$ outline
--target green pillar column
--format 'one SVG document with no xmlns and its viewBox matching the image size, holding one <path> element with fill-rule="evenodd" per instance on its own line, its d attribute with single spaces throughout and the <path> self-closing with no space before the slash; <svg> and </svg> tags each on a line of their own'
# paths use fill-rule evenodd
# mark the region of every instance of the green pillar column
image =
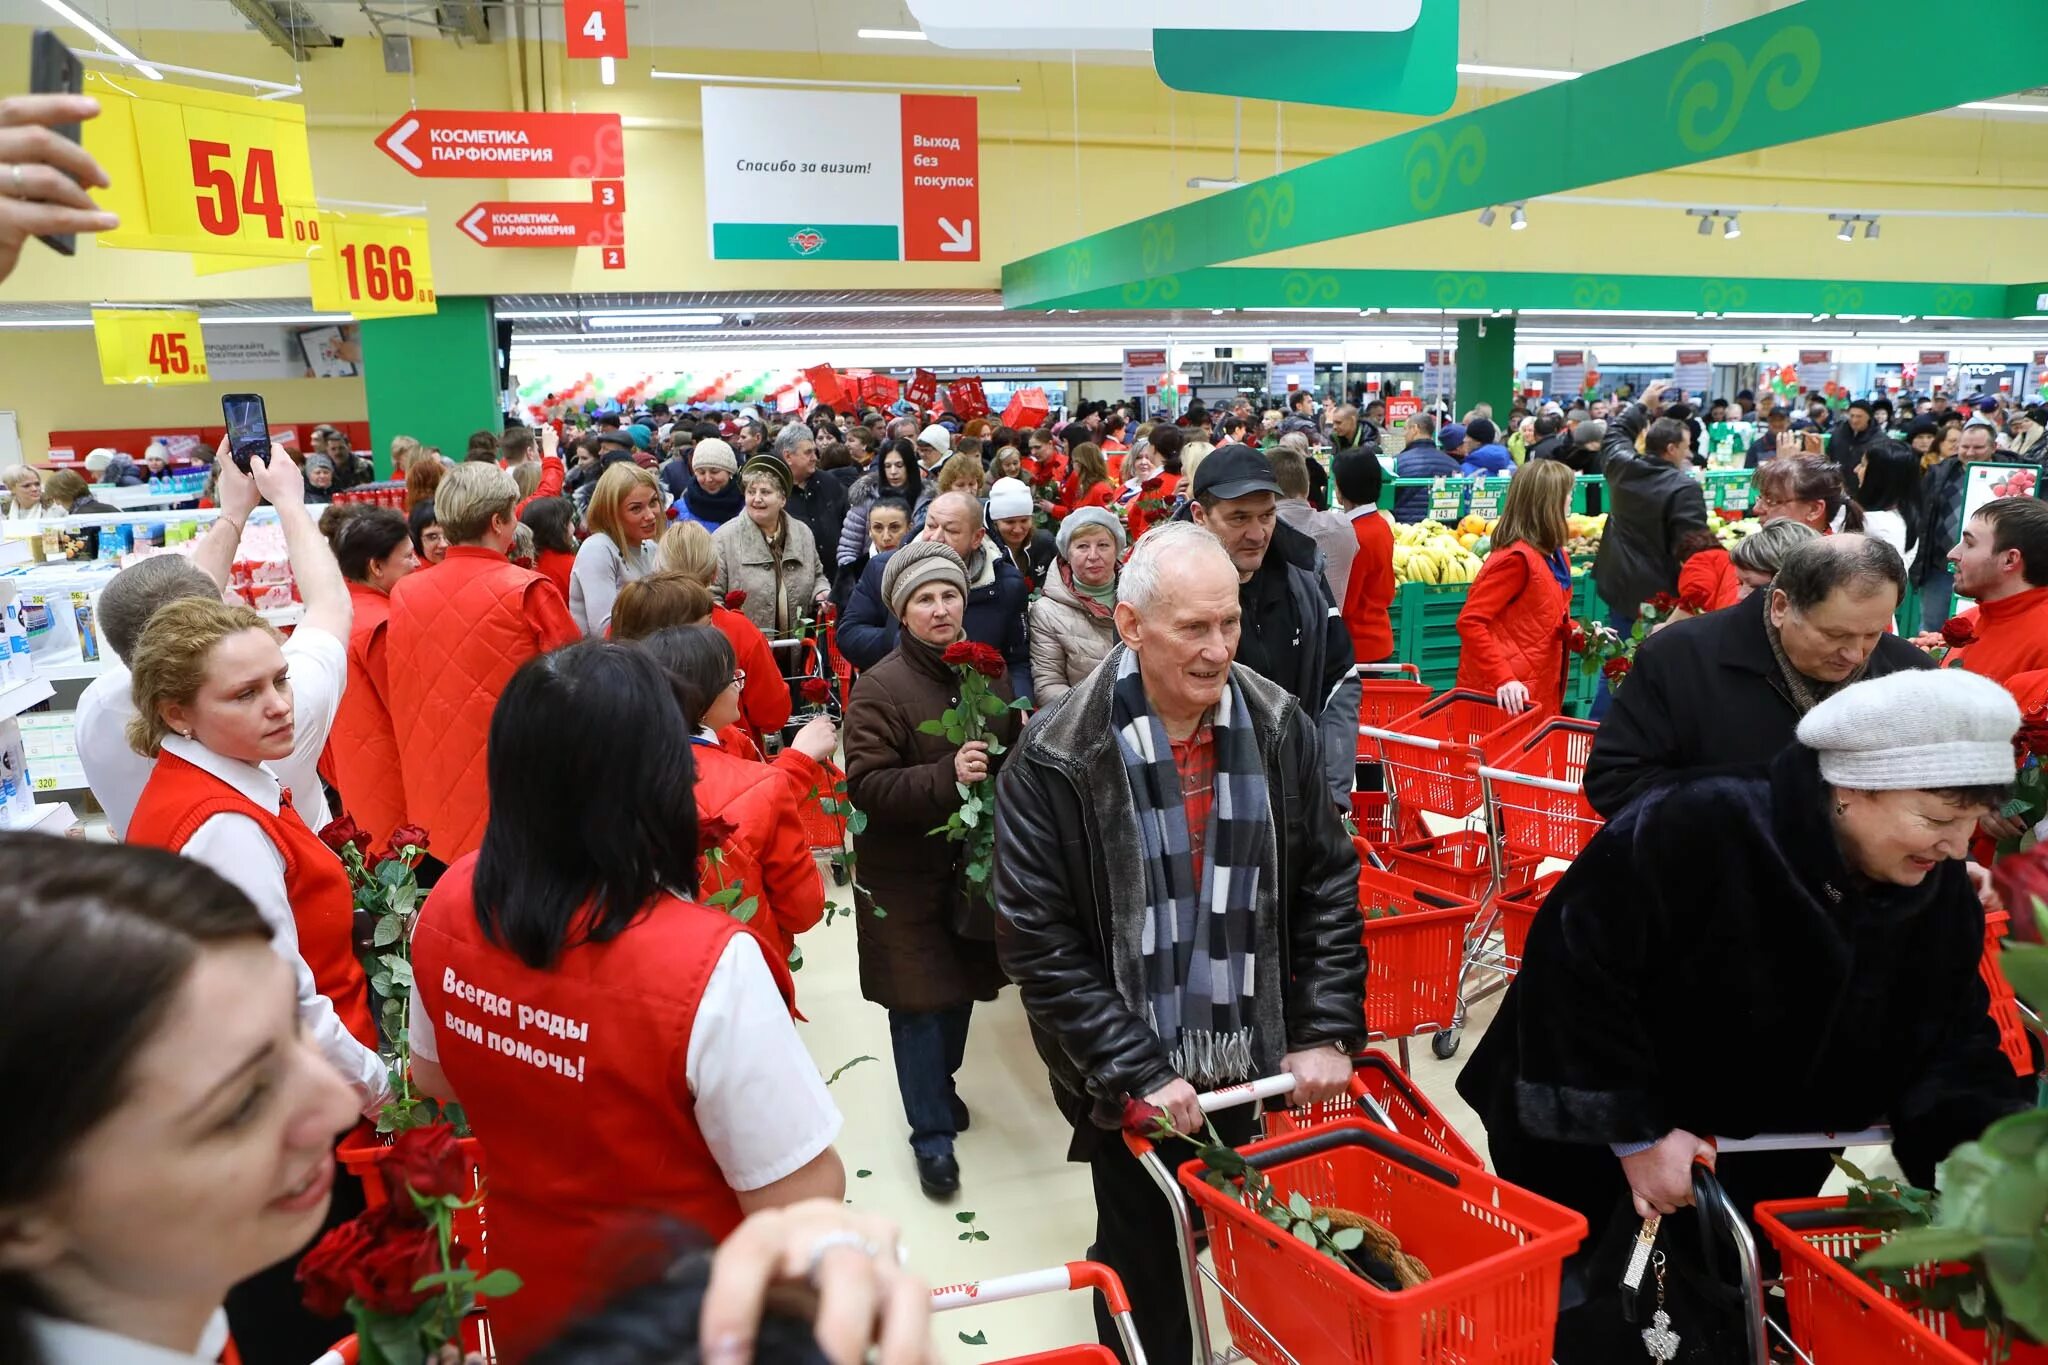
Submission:
<svg viewBox="0 0 2048 1365">
<path fill-rule="evenodd" d="M 442 297 L 434 314 L 362 321 L 360 325 L 367 408 L 379 477 L 389 477 L 391 439 L 407 434 L 459 461 L 472 431 L 499 431 L 503 425 L 496 353 L 496 325 L 491 297 Z"/>
<path fill-rule="evenodd" d="M 1458 322 L 1456 358 L 1457 370 L 1455 413 L 1460 418 L 1481 401 L 1491 403 L 1497 424 L 1505 422 L 1514 394 L 1515 319 L 1507 316 L 1482 319 L 1465 319 Z"/>
</svg>

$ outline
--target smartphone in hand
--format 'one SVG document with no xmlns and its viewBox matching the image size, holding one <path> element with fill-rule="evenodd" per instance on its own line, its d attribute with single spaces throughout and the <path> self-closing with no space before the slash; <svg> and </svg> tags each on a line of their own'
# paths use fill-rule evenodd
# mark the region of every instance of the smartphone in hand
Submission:
<svg viewBox="0 0 2048 1365">
<path fill-rule="evenodd" d="M 49 30 L 37 29 L 32 36 L 30 92 L 36 94 L 82 94 L 84 70 L 81 63 L 62 40 Z M 40 234 L 40 240 L 66 257 L 75 255 L 75 234 Z M 81 125 L 76 122 L 53 125 L 52 132 L 75 143 L 81 142 Z"/>
<path fill-rule="evenodd" d="M 223 395 L 222 401 L 223 419 L 228 431 L 231 458 L 243 473 L 250 473 L 253 460 L 269 461 L 271 442 L 264 402 L 260 395 L 249 393 Z"/>
</svg>

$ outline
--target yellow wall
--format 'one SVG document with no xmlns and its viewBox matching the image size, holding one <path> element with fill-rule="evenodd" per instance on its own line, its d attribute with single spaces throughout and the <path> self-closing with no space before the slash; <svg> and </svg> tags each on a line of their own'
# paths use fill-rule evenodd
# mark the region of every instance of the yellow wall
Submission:
<svg viewBox="0 0 2048 1365">
<path fill-rule="evenodd" d="M 50 331 L 0 330 L 0 408 L 15 411 L 24 457 L 35 463 L 46 458 L 49 432 L 54 429 L 150 427 L 167 433 L 221 424 L 220 395 L 225 392 L 250 388 L 263 393 L 270 418 L 278 425 L 367 420 L 364 385 L 360 379 L 264 381 L 158 387 L 100 384 L 94 336 L 88 328 Z"/>
<path fill-rule="evenodd" d="M 414 40 L 415 77 L 386 75 L 373 42 L 318 53 L 304 67 L 316 181 L 324 196 L 427 205 L 439 288 L 447 293 L 740 289 L 995 287 L 1003 262 L 1199 194 L 1183 184 L 1190 175 L 1223 173 L 1230 161 L 1231 104 L 1227 99 L 1171 94 L 1142 66 L 1080 66 L 1080 175 L 1076 187 L 1074 90 L 1068 65 L 934 55 L 855 59 L 806 53 L 642 49 L 621 65 L 616 88 L 598 86 L 593 62 L 564 63 L 559 49 Z M 981 97 L 982 260 L 977 263 L 713 262 L 707 258 L 697 86 L 648 79 L 653 65 L 673 70 L 983 83 L 1021 82 L 1023 93 Z M 1746 217 L 1739 242 L 1697 237 L 1679 208 L 1638 210 L 1536 203 L 1528 232 L 1480 229 L 1470 214 L 1327 244 L 1270 260 L 1337 265 L 2007 281 L 2038 277 L 2048 250 L 2048 223 L 2019 221 L 1888 218 L 1879 242 L 1838 243 L 1820 215 Z M 1730 201 L 1854 209 L 1927 207 L 2048 210 L 2048 130 L 2040 120 L 1934 116 L 1582 191 L 1709 207 Z M 622 112 L 627 118 L 628 270 L 602 272 L 594 250 L 484 250 L 457 232 L 455 220 L 478 199 L 587 199 L 587 183 L 414 179 L 371 144 L 408 106 L 519 107 L 523 56 L 527 105 Z M 71 262 L 31 246 L 0 298 L 73 301 L 304 297 L 304 272 L 288 266 L 196 278 L 182 256 L 83 247 Z M 284 54 L 254 35 L 140 33 L 137 47 L 157 59 L 278 80 L 291 76 Z M 1286 106 L 1285 164 L 1292 165 L 1414 127 L 1414 118 Z M 1271 173 L 1275 105 L 1246 102 L 1244 174 Z M 0 70 L 25 65 L 27 28 L 0 26 Z M 1510 98 L 1508 91 L 1467 91 L 1466 100 Z M 1395 187 L 1361 185 L 1360 194 L 1393 193 Z"/>
</svg>

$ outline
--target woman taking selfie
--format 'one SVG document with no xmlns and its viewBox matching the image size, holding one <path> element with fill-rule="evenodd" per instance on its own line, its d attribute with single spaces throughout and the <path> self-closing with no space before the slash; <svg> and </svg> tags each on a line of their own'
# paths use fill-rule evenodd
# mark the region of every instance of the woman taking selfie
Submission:
<svg viewBox="0 0 2048 1365">
<path fill-rule="evenodd" d="M 8 1096 L 0 1120 L 0 1359 L 15 1365 L 198 1365 L 218 1359 L 228 1330 L 219 1309 L 233 1287 L 281 1262 L 288 1264 L 324 1226 L 336 1177 L 333 1143 L 356 1119 L 358 1102 L 301 1025 L 290 970 L 271 946 L 271 926 L 236 888 L 197 862 L 152 849 L 6 833 L 0 844 L 0 1088 Z M 308 1361 L 325 1347 L 271 1356 L 238 1325 L 244 1360 Z"/>
<path fill-rule="evenodd" d="M 490 1255 L 525 1279 L 520 1292 L 492 1304 L 492 1329 L 503 1360 L 520 1361 L 570 1319 L 603 1300 L 636 1256 L 660 1245 L 665 1226 L 681 1222 L 720 1240 L 751 1210 L 812 1197 L 842 1198 L 845 1175 L 832 1145 L 841 1121 L 789 1018 L 789 975 L 734 918 L 684 898 L 697 894 L 698 830 L 690 732 L 662 668 L 636 646 L 587 641 L 532 658 L 515 673 L 496 704 L 488 740 L 490 816 L 480 849 L 451 865 L 422 909 L 413 936 L 412 1040 L 422 1089 L 463 1105 L 491 1161 Z M 567 819 L 558 795 L 580 793 Z"/>
<path fill-rule="evenodd" d="M 576 552 L 568 604 L 572 618 L 587 636 L 602 637 L 609 625 L 613 602 L 621 586 L 650 572 L 656 567 L 658 540 L 664 526 L 664 498 L 658 477 L 650 470 L 626 461 L 607 468 L 593 490 L 585 519 L 587 532 Z"/>
</svg>

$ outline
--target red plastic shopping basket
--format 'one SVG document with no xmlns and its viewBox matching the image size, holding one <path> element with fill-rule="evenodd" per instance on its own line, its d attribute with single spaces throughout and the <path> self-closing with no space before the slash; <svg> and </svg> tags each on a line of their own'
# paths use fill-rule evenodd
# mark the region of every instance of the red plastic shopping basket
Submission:
<svg viewBox="0 0 2048 1365">
<path fill-rule="evenodd" d="M 1371 1036 L 1399 1039 L 1421 1032 L 1448 1029 L 1455 1023 L 1464 940 L 1478 911 L 1476 903 L 1418 884 L 1412 879 L 1362 866 L 1359 881 L 1360 909 L 1364 916 L 1363 937 L 1368 957 L 1365 1021 Z"/>
<path fill-rule="evenodd" d="M 1525 950 L 1528 936 L 1534 919 L 1550 892 L 1562 877 L 1562 871 L 1544 875 L 1527 887 L 1501 896 L 1496 903 L 1504 950 L 1510 970 L 1517 968 Z"/>
<path fill-rule="evenodd" d="M 1268 1137 L 1282 1136 L 1341 1120 L 1372 1116 L 1358 1098 L 1371 1097 L 1392 1121 L 1396 1131 L 1459 1163 L 1484 1168 L 1483 1160 L 1431 1103 L 1404 1071 L 1389 1057 L 1378 1051 L 1367 1051 L 1354 1056 L 1352 1084 L 1348 1094 L 1301 1108 L 1267 1110 L 1263 1116 L 1263 1134 Z"/>
<path fill-rule="evenodd" d="M 1783 1286 L 1793 1342 L 1817 1365 L 1990 1365 L 1994 1360 L 2016 1365 L 2048 1365 L 2048 1347 L 2007 1344 L 2008 1354 L 1996 1354 L 1982 1331 L 1966 1327 L 1948 1313 L 1907 1307 L 1839 1263 L 1883 1242 L 1887 1235 L 1864 1226 L 1842 1198 L 1769 1201 L 1755 1206 L 1756 1223 L 1781 1254 Z M 1953 1268 L 1936 1265 L 1915 1274 L 1924 1281 L 1936 1279 Z"/>
<path fill-rule="evenodd" d="M 1398 843 L 1381 850 L 1393 873 L 1466 901 L 1482 902 L 1497 891 L 1516 892 L 1532 883 L 1542 855 L 1509 851 L 1503 854 L 1501 885 L 1496 888 L 1489 835 L 1479 831 L 1457 831 Z"/>
<path fill-rule="evenodd" d="M 1424 837 L 1427 829 L 1418 814 L 1401 809 L 1390 793 L 1382 791 L 1355 791 L 1351 793 L 1352 815 L 1360 836 L 1376 850 L 1389 844 Z M 1361 857 L 1369 850 L 1361 849 Z"/>
<path fill-rule="evenodd" d="M 1361 682 L 1359 725 L 1363 727 L 1384 727 L 1428 702 L 1433 696 L 1432 690 L 1422 682 L 1419 666 L 1412 664 L 1358 665 Z M 1357 759 L 1376 762 L 1378 754 L 1375 740 L 1362 733 L 1358 736 Z"/>
<path fill-rule="evenodd" d="M 1550 1365 L 1562 1262 L 1586 1237 L 1582 1216 L 1475 1168 L 1445 1161 L 1428 1146 L 1357 1118 L 1289 1135 L 1261 1140 L 1240 1150 L 1282 1203 L 1298 1192 L 1316 1207 L 1334 1207 L 1365 1215 L 1390 1231 L 1431 1270 L 1430 1281 L 1396 1292 L 1383 1290 L 1287 1234 L 1234 1195 L 1209 1186 L 1199 1160 L 1182 1165 L 1178 1180 L 1208 1220 L 1210 1248 L 1233 1343 L 1261 1365 L 1287 1360 L 1334 1365 Z"/>
<path fill-rule="evenodd" d="M 1542 724 L 1535 733 L 1485 773 L 1493 797 L 1491 816 L 1496 833 L 1509 848 L 1569 861 L 1575 859 L 1603 822 L 1586 801 L 1583 791 L 1584 772 L 1598 726 L 1592 722 L 1556 717 Z"/>
<path fill-rule="evenodd" d="M 797 803 L 806 842 L 813 850 L 839 850 L 845 848 L 847 832 L 845 777 L 840 769 L 828 761 L 819 763 L 820 774 L 814 790 Z"/>
<path fill-rule="evenodd" d="M 1478 768 L 1510 752 L 1546 718 L 1535 708 L 1512 717 L 1494 698 L 1481 692 L 1453 690 L 1384 726 L 1363 726 L 1375 741 L 1393 791 L 1404 807 L 1459 818 L 1479 809 L 1482 795 Z"/>
<path fill-rule="evenodd" d="M 1990 1013 L 1999 1030 L 2001 1047 L 2020 1076 L 2033 1075 L 2037 1068 L 2015 993 L 2002 968 L 2000 943 L 2009 930 L 2009 914 L 2004 911 L 1988 911 L 1985 916 L 1986 938 L 1984 954 L 1980 963 L 1980 974 L 1990 994 Z"/>
</svg>

